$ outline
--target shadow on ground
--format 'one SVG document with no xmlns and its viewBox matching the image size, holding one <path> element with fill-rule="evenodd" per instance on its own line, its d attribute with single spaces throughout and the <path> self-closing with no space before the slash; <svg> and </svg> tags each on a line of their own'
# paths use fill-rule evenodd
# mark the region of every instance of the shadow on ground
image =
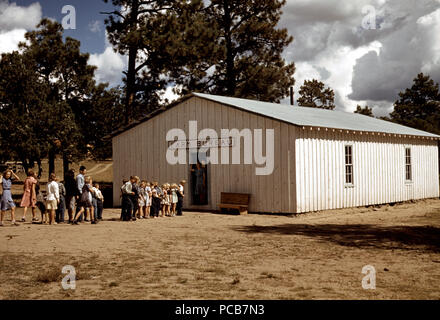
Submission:
<svg viewBox="0 0 440 320">
<path fill-rule="evenodd" d="M 440 252 L 440 228 L 429 226 L 382 226 L 363 224 L 340 225 L 334 224 L 320 224 L 316 225 L 300 224 L 284 224 L 275 226 L 254 226 L 232 227 L 233 230 L 246 233 L 257 233 L 304 236 L 318 240 L 332 242 L 342 246 L 365 248 L 374 248 L 388 250 L 394 249 L 411 250 L 419 250 L 435 252 Z"/>
</svg>

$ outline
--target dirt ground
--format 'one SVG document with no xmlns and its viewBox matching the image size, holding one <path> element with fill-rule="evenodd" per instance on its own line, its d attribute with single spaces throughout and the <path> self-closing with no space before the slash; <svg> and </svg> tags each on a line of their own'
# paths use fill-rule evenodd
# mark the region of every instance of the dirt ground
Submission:
<svg viewBox="0 0 440 320">
<path fill-rule="evenodd" d="M 380 209 L 360 208 L 314 213 L 297 216 L 277 216 L 259 215 L 237 216 L 187 212 L 183 217 L 154 219 L 123 223 L 118 221 L 119 210 L 105 210 L 105 221 L 97 225 L 84 224 L 77 226 L 64 225 L 50 226 L 23 224 L 13 228 L 8 221 L 0 231 L 0 299 L 440 299 L 440 200 L 427 200 L 415 203 L 381 207 Z M 77 273 L 76 290 L 63 290 L 61 286 L 61 268 L 66 265 L 74 265 Z M 364 265 L 373 265 L 377 273 L 376 290 L 364 290 L 361 285 Z"/>
</svg>

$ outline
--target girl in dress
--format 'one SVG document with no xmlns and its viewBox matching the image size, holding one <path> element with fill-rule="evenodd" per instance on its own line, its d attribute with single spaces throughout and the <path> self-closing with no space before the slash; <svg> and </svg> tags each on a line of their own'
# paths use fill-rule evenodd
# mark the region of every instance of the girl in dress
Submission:
<svg viewBox="0 0 440 320">
<path fill-rule="evenodd" d="M 141 219 L 145 219 L 146 217 L 146 193 L 145 189 L 146 187 L 146 183 L 147 182 L 143 181 L 140 183 L 139 190 L 139 218 Z"/>
<path fill-rule="evenodd" d="M 19 177 L 11 170 L 6 170 L 3 175 L 2 180 L 2 195 L 0 203 L 1 216 L 0 219 L 0 227 L 3 226 L 3 220 L 7 210 L 11 210 L 11 215 L 12 225 L 18 225 L 15 220 L 15 210 L 16 206 L 12 198 L 11 188 L 12 186 L 12 181 L 15 180 L 20 181 Z"/>
<path fill-rule="evenodd" d="M 167 197 L 166 210 L 166 215 L 169 217 L 171 217 L 171 207 L 172 199 L 171 190 L 171 186 L 168 182 L 165 187 L 167 192 L 166 199 Z"/>
<path fill-rule="evenodd" d="M 146 213 L 148 218 L 151 217 L 152 192 L 150 183 L 148 182 L 146 182 L 145 193 L 147 197 L 146 202 Z"/>
<path fill-rule="evenodd" d="M 75 220 L 74 218 L 73 224 L 76 225 L 78 224 L 78 220 L 85 211 L 90 213 L 91 221 L 92 225 L 97 223 L 94 218 L 94 210 L 92 202 L 92 181 L 91 177 L 86 177 L 85 179 L 85 183 L 82 190 L 82 194 L 79 203 L 80 208 L 81 208 L 76 215 Z"/>
<path fill-rule="evenodd" d="M 178 201 L 177 191 L 178 187 L 177 184 L 173 183 L 171 187 L 171 213 L 172 217 L 176 216 L 176 209 Z"/>
<path fill-rule="evenodd" d="M 168 198 L 168 194 L 166 189 L 166 185 L 163 185 L 162 188 L 162 199 L 161 203 L 162 207 L 162 212 L 161 217 L 163 217 L 168 216 L 167 209 L 169 206 Z"/>
<path fill-rule="evenodd" d="M 35 177 L 35 173 L 31 170 L 29 170 L 26 179 L 24 183 L 24 193 L 21 202 L 20 207 L 24 208 L 23 215 L 21 221 L 26 223 L 26 214 L 29 207 L 32 211 L 32 222 L 37 222 L 36 213 L 36 205 L 37 201 L 36 198 L 36 187 L 37 181 Z"/>
</svg>

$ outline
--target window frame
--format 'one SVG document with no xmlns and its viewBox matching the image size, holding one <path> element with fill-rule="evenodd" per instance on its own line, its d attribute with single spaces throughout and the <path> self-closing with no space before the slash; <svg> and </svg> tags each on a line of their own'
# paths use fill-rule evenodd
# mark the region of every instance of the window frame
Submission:
<svg viewBox="0 0 440 320">
<path fill-rule="evenodd" d="M 355 183 L 354 178 L 354 148 L 353 144 L 345 144 L 344 147 L 344 183 L 346 188 L 353 187 L 354 187 Z M 347 148 L 350 148 L 350 154 L 347 153 Z M 348 168 L 350 168 L 350 173 L 348 173 Z M 350 163 L 348 163 L 349 158 L 351 159 Z M 348 177 L 351 177 L 350 182 L 349 181 Z"/>
<path fill-rule="evenodd" d="M 413 172 L 412 168 L 413 164 L 412 158 L 413 160 L 412 153 L 412 148 L 409 146 L 405 146 L 404 149 L 404 173 L 405 183 L 409 184 L 413 183 Z M 408 152 L 409 150 L 409 154 L 408 156 Z M 409 158 L 409 163 L 408 161 Z M 408 178 L 409 175 L 409 180 Z M 409 167 L 409 171 L 408 169 Z"/>
</svg>

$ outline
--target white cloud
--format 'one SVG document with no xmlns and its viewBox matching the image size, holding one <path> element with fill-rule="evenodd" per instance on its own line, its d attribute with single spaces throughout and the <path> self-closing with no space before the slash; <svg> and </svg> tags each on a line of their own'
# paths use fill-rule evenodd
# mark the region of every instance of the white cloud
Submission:
<svg viewBox="0 0 440 320">
<path fill-rule="evenodd" d="M 8 1 L 4 1 L 0 0 L 0 30 L 5 31 L 10 31 L 16 29 L 24 29 L 28 30 L 33 28 L 40 22 L 42 15 L 42 9 L 39 3 L 36 2 L 26 7 L 18 6 L 15 2 L 9 3 Z"/>
<path fill-rule="evenodd" d="M 89 64 L 92 65 L 97 66 L 98 68 L 95 74 L 95 77 L 98 82 L 108 82 L 112 86 L 116 86 L 121 84 L 122 80 L 123 72 L 125 69 L 127 64 L 126 62 L 126 58 L 115 52 L 111 46 L 107 45 L 107 46 L 104 52 L 100 54 L 91 54 L 89 60 Z"/>
<path fill-rule="evenodd" d="M 399 92 L 410 86 L 414 77 L 420 72 L 428 72 L 435 81 L 440 82 L 440 0 L 421 0 L 416 2 L 409 0 L 299 0 L 295 1 L 287 1 L 280 25 L 287 28 L 295 40 L 286 51 L 286 61 L 295 61 L 297 69 L 295 76 L 297 82 L 295 88 L 296 93 L 305 79 L 319 79 L 335 91 L 337 108 L 352 112 L 357 104 L 368 104 L 373 107 L 376 115 L 384 115 L 389 111 Z M 362 9 L 371 4 L 376 16 L 376 30 L 366 30 L 361 27 L 366 14 Z"/>
<path fill-rule="evenodd" d="M 15 30 L 4 32 L 0 32 L 0 54 L 3 53 L 10 53 L 18 49 L 18 43 L 23 41 L 25 40 L 24 36 L 26 32 L 26 30 L 22 29 L 15 29 Z"/>
<path fill-rule="evenodd" d="M 18 49 L 19 42 L 25 41 L 24 36 L 27 30 L 33 29 L 40 22 L 42 15 L 42 10 L 40 4 L 37 2 L 32 4 L 27 7 L 17 6 L 17 3 L 10 3 L 7 1 L 0 0 L 0 53 L 9 53 Z"/>
</svg>

